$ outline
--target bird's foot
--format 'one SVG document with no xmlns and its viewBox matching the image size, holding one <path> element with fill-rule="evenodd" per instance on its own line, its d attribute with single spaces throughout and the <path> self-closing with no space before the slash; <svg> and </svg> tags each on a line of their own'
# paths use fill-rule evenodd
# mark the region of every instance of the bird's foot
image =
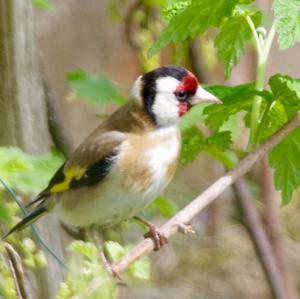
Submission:
<svg viewBox="0 0 300 299">
<path fill-rule="evenodd" d="M 113 268 L 113 267 L 108 261 L 104 253 L 101 250 L 100 255 L 100 256 L 102 260 L 104 266 L 108 273 L 114 278 L 119 279 L 117 280 L 122 281 L 122 279 L 121 275 L 118 271 Z"/>
<path fill-rule="evenodd" d="M 145 234 L 144 235 L 145 238 L 150 238 L 153 240 L 154 244 L 154 251 L 157 251 L 161 249 L 164 245 L 168 243 L 168 239 L 158 230 L 157 226 L 153 224 L 149 224 L 148 226 L 150 231 Z"/>
<path fill-rule="evenodd" d="M 161 247 L 168 243 L 168 239 L 164 236 L 164 234 L 160 232 L 156 225 L 155 225 L 152 223 L 137 216 L 135 216 L 134 219 L 135 219 L 147 226 L 149 229 L 149 231 L 145 234 L 144 235 L 145 238 L 150 238 L 153 240 L 154 244 L 154 251 L 158 251 Z"/>
</svg>

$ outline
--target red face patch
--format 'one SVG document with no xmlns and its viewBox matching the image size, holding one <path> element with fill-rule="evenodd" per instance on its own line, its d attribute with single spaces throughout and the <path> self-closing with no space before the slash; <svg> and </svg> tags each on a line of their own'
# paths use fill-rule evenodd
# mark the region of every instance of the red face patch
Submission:
<svg viewBox="0 0 300 299">
<path fill-rule="evenodd" d="M 180 102 L 178 106 L 179 110 L 178 109 L 178 113 L 180 117 L 184 115 L 185 113 L 189 111 L 190 107 L 191 107 L 189 103 L 185 102 Z"/>
<path fill-rule="evenodd" d="M 177 91 L 182 90 L 186 91 L 192 94 L 195 94 L 198 87 L 198 82 L 196 78 L 192 73 L 188 71 L 188 74 L 183 78 L 182 83 L 177 87 Z"/>
</svg>

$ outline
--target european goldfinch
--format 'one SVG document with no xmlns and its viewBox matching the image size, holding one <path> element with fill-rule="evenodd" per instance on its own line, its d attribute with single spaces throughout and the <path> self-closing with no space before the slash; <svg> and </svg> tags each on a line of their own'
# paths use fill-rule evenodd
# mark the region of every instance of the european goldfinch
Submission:
<svg viewBox="0 0 300 299">
<path fill-rule="evenodd" d="M 57 170 L 46 189 L 42 191 L 32 203 L 36 206 L 31 213 L 10 230 L 6 237 L 11 233 L 22 229 L 36 220 L 45 213 L 54 210 L 63 224 L 79 227 L 88 227 L 94 224 L 101 226 L 111 226 L 134 216 L 161 193 L 170 182 L 175 172 L 179 156 L 181 139 L 178 124 L 180 118 L 196 103 L 221 103 L 218 99 L 200 86 L 195 76 L 189 71 L 181 67 L 171 65 L 158 68 L 138 77 L 133 86 L 130 100 L 96 128 L 82 143 L 65 163 Z M 158 249 L 164 242 L 162 236 L 155 237 L 155 248 Z"/>
</svg>

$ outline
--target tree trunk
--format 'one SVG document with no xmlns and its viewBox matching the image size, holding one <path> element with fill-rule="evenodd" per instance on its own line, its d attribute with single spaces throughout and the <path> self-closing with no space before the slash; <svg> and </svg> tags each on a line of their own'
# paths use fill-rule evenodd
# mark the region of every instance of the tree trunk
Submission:
<svg viewBox="0 0 300 299">
<path fill-rule="evenodd" d="M 35 42 L 33 26 L 34 27 L 33 9 L 31 0 L 0 0 L 0 105 L 1 109 L 0 118 L 0 145 L 11 145 L 21 147 L 26 153 L 37 154 L 41 154 L 49 151 L 51 142 L 49 133 L 44 89 L 42 79 L 40 74 L 39 57 Z M 28 290 L 28 297 L 33 299 L 36 298 L 53 298 L 63 277 L 62 270 L 53 258 L 47 256 L 48 265 L 41 273 L 40 269 L 36 275 L 31 275 Z M 61 257 L 63 254 L 63 248 L 60 236 L 60 230 L 58 221 L 53 217 L 50 216 L 39 224 L 40 231 L 47 242 Z"/>
</svg>

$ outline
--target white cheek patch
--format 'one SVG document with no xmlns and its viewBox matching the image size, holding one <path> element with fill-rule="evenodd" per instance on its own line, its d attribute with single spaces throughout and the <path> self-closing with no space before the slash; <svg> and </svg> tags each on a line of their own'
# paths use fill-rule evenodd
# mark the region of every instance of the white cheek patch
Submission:
<svg viewBox="0 0 300 299">
<path fill-rule="evenodd" d="M 177 87 L 180 83 L 178 80 L 172 77 L 162 77 L 157 80 L 156 85 L 156 89 L 157 93 L 152 108 L 154 114 L 158 125 L 162 126 L 166 126 L 170 125 L 177 124 L 179 119 L 179 114 L 178 101 L 174 93 Z"/>
<path fill-rule="evenodd" d="M 161 126 L 165 126 L 175 124 L 178 122 L 179 118 L 179 113 L 178 102 L 173 94 L 157 94 L 153 105 L 152 108 L 153 113 L 154 113 L 157 124 Z"/>
</svg>

